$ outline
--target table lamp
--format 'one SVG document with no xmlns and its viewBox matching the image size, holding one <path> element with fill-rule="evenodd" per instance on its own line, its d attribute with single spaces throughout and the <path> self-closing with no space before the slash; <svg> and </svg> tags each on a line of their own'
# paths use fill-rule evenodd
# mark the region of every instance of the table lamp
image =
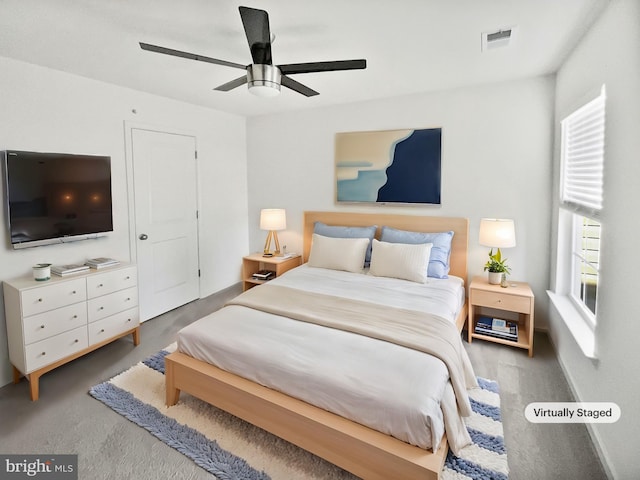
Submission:
<svg viewBox="0 0 640 480">
<path fill-rule="evenodd" d="M 500 248 L 508 248 L 516 246 L 514 221 L 510 219 L 483 218 L 480 223 L 479 240 L 480 245 L 491 247 L 489 254 L 490 260 L 485 267 L 485 270 L 489 269 L 490 283 L 500 283 L 502 279 L 505 287 L 506 285 L 506 277 L 505 273 L 510 273 L 508 268 L 502 258 Z M 493 271 L 489 267 L 490 263 L 494 265 L 499 264 L 499 271 Z M 496 281 L 491 279 L 493 273 L 497 273 L 501 280 Z M 494 256 L 493 252 L 494 247 L 498 250 Z"/>
<path fill-rule="evenodd" d="M 262 209 L 260 217 L 260 229 L 269 231 L 264 246 L 263 256 L 267 257 L 278 256 L 280 255 L 280 247 L 277 235 L 277 231 L 286 229 L 286 214 L 284 209 Z M 270 251 L 272 239 L 275 244 L 275 252 Z"/>
</svg>

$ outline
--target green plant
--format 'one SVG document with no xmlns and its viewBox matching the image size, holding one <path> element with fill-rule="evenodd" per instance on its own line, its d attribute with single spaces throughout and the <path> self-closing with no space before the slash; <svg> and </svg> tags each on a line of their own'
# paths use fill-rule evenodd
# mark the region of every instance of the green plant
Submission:
<svg viewBox="0 0 640 480">
<path fill-rule="evenodd" d="M 507 259 L 503 259 L 499 247 L 494 255 L 493 253 L 493 249 L 490 250 L 489 255 L 489 259 L 484 267 L 484 271 L 487 271 L 495 273 L 505 273 L 510 274 L 510 268 L 506 264 Z"/>
</svg>

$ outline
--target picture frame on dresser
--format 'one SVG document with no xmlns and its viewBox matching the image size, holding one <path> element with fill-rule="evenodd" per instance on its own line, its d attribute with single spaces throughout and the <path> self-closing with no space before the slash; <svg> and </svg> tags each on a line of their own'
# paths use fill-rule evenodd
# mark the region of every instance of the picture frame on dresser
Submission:
<svg viewBox="0 0 640 480">
<path fill-rule="evenodd" d="M 134 347 L 140 343 L 137 277 L 137 268 L 135 264 L 122 263 L 108 269 L 96 270 L 65 276 L 53 276 L 47 282 L 37 282 L 31 275 L 3 281 L 3 285 L 9 356 L 13 369 L 13 383 L 18 383 L 23 375 L 29 381 L 31 401 L 39 400 L 39 380 L 42 375 L 118 339 L 131 335 Z"/>
</svg>

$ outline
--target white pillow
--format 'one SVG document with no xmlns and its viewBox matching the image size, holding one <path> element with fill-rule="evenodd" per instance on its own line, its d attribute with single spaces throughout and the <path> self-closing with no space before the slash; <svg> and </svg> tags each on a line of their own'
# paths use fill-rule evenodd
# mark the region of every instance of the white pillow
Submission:
<svg viewBox="0 0 640 480">
<path fill-rule="evenodd" d="M 381 242 L 374 238 L 372 248 L 372 254 L 370 268 L 370 273 L 375 276 L 389 277 L 403 279 L 419 283 L 425 283 L 427 279 L 427 268 L 433 244 L 429 243 L 421 244 L 408 244 Z"/>
<path fill-rule="evenodd" d="M 312 234 L 312 244 L 308 262 L 309 266 L 360 273 L 363 269 L 364 261 L 369 242 L 369 238 L 337 238 L 327 237 L 317 234 Z"/>
</svg>

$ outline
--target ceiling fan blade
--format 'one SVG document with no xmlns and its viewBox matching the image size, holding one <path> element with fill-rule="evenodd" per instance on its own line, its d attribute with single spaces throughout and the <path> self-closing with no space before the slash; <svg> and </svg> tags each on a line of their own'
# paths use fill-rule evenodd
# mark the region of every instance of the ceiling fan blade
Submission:
<svg viewBox="0 0 640 480">
<path fill-rule="evenodd" d="M 288 74 L 309 73 L 331 71 L 365 69 L 366 67 L 366 59 L 359 59 L 357 60 L 343 60 L 337 61 L 315 62 L 279 65 L 278 66 L 283 74 Z"/>
<path fill-rule="evenodd" d="M 217 87 L 213 90 L 222 91 L 229 91 L 237 87 L 247 83 L 247 76 L 245 75 L 243 76 L 238 78 Z"/>
<path fill-rule="evenodd" d="M 148 51 L 194 60 L 242 69 L 246 69 L 246 65 L 242 65 L 236 63 L 195 54 L 191 53 L 145 43 L 139 42 L 141 48 Z"/>
<path fill-rule="evenodd" d="M 308 97 L 318 95 L 320 93 L 282 74 L 281 79 L 281 85 L 289 88 Z"/>
<path fill-rule="evenodd" d="M 272 65 L 271 43 L 271 39 L 268 15 L 266 11 L 247 7 L 240 6 L 239 9 L 254 64 L 265 64 Z"/>
</svg>

